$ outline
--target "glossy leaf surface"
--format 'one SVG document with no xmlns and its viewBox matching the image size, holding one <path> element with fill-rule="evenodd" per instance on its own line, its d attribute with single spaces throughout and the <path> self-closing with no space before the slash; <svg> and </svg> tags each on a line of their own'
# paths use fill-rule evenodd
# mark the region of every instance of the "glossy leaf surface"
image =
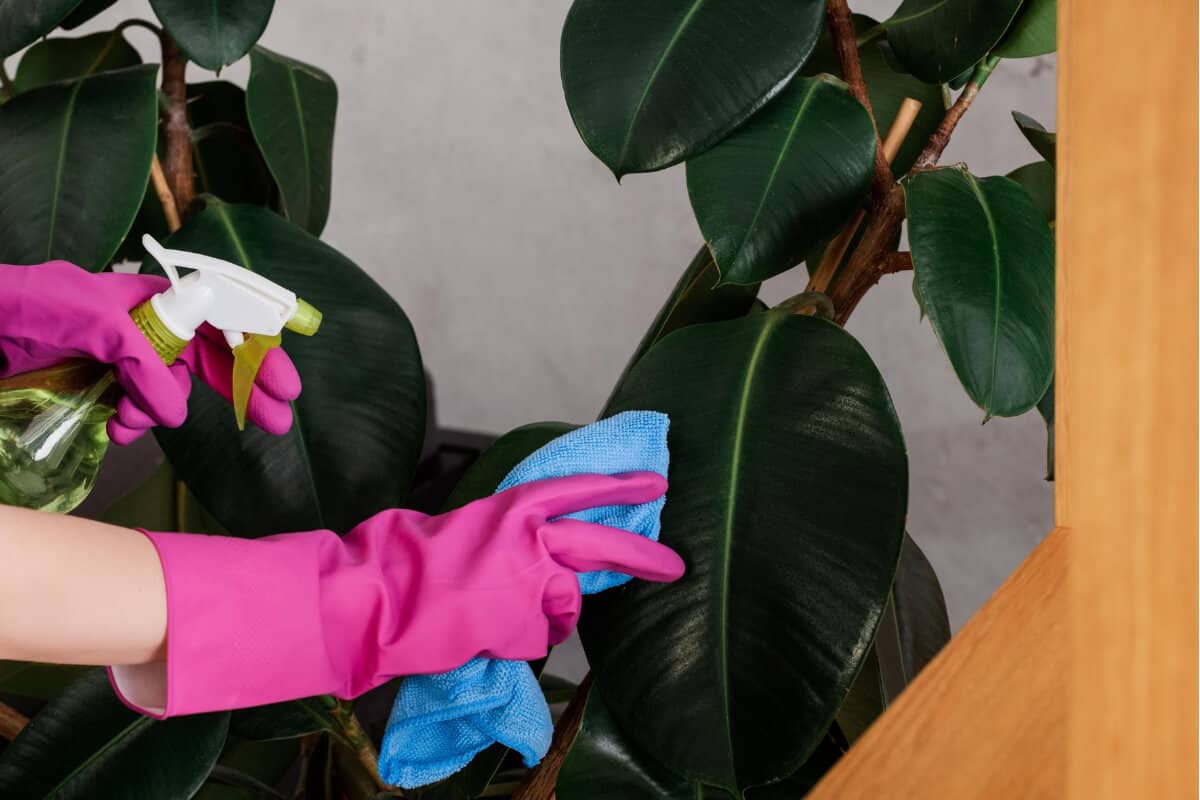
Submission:
<svg viewBox="0 0 1200 800">
<path fill-rule="evenodd" d="M 231 732 L 244 739 L 258 741 L 290 739 L 314 733 L 336 731 L 337 723 L 331 713 L 337 702 L 332 696 L 319 696 L 237 710 L 232 713 Z"/>
<path fill-rule="evenodd" d="M 94 17 L 103 11 L 115 4 L 116 0 L 82 0 L 75 8 L 60 24 L 63 29 L 70 30 L 76 28 Z"/>
<path fill-rule="evenodd" d="M 0 660 L 0 692 L 47 700 L 57 695 L 90 668 L 76 665 L 63 665 L 7 660 Z"/>
<path fill-rule="evenodd" d="M 403 503 L 420 453 L 425 424 L 425 385 L 420 356 L 411 325 L 401 309 L 376 282 L 341 254 L 265 208 L 210 201 L 208 208 L 192 218 L 169 241 L 169 247 L 201 252 L 245 266 L 288 288 L 323 311 L 323 326 L 314 338 L 284 333 L 283 347 L 295 363 L 303 381 L 303 394 L 292 404 L 296 421 L 287 435 L 273 436 L 251 425 L 239 433 L 231 406 L 204 384 L 194 379 L 187 422 L 177 430 L 158 428 L 155 432 L 168 458 L 203 505 L 234 535 L 251 536 L 328 527 L 342 534 L 373 513 Z"/>
<path fill-rule="evenodd" d="M 1056 169 L 1045 161 L 1038 161 L 1021 167 L 1011 172 L 1006 176 L 1019 184 L 1027 193 L 1049 223 L 1054 224 L 1056 217 Z"/>
<path fill-rule="evenodd" d="M 1021 58 L 1038 56 L 1054 52 L 1057 46 L 1056 28 L 1057 4 L 1056 0 L 1026 0 L 1010 28 L 993 52 L 1004 58 Z"/>
<path fill-rule="evenodd" d="M 934 569 L 923 552 L 912 538 L 906 533 L 892 593 L 894 628 L 886 631 L 881 624 L 879 635 L 895 635 L 905 684 L 909 684 L 951 639 L 951 629 L 943 591 Z"/>
<path fill-rule="evenodd" d="M 632 367 L 654 344 L 673 331 L 695 324 L 740 318 L 749 312 L 756 300 L 759 284 L 742 285 L 732 284 L 718 285 L 720 275 L 708 246 L 702 246 L 689 264 L 656 316 L 624 369 L 619 385 Z"/>
<path fill-rule="evenodd" d="M 575 0 L 564 24 L 561 43 L 561 74 L 568 107 L 579 133 L 591 151 L 617 175 L 661 169 L 689 158 L 718 142 L 779 91 L 810 54 L 824 23 L 824 2 L 817 0 L 634 0 Z"/>
<path fill-rule="evenodd" d="M 45 707 L 0 755 L 0 797 L 96 798 L 101 797 L 160 798 L 189 797 L 203 784 L 225 743 L 229 722 L 229 713 L 191 715 L 158 722 L 126 708 L 116 697 L 103 670 L 90 671 Z"/>
<path fill-rule="evenodd" d="M 943 87 L 924 82 L 907 73 L 895 69 L 888 61 L 885 41 L 878 37 L 867 37 L 859 45 L 859 57 L 873 111 L 881 135 L 886 135 L 904 99 L 911 98 L 921 101 L 922 107 L 892 163 L 893 173 L 898 176 L 906 174 L 925 143 L 941 122 L 946 106 L 946 96 Z M 827 73 L 841 76 L 841 67 L 827 29 L 801 73 L 808 76 Z M 853 17 L 856 32 L 863 37 L 878 24 L 874 19 L 856 13 Z"/>
<path fill-rule="evenodd" d="M 1023 0 L 904 0 L 893 16 L 885 22 L 889 44 L 911 73 L 924 81 L 938 83 L 949 81 L 986 56 L 1008 30 Z"/>
<path fill-rule="evenodd" d="M 1012 116 L 1024 136 L 1037 153 L 1052 166 L 1056 166 L 1056 134 L 1046 130 L 1044 126 L 1032 118 L 1020 112 L 1014 111 Z"/>
<path fill-rule="evenodd" d="M 815 318 L 766 312 L 727 322 L 692 326 L 668 335 L 636 364 L 616 395 L 611 412 L 647 407 L 670 415 L 671 487 L 663 517 L 662 541 L 680 552 L 689 569 L 680 581 L 668 585 L 637 582 L 587 598 L 580 631 L 600 692 L 621 727 L 645 750 L 685 777 L 733 790 L 789 776 L 811 755 L 836 713 L 865 656 L 889 590 L 900 548 L 907 497 L 907 465 L 903 440 L 882 378 L 858 343 L 840 328 Z"/>
<path fill-rule="evenodd" d="M 114 502 L 100 517 L 101 521 L 118 526 L 151 530 L 228 535 L 226 530 L 200 504 L 193 494 L 185 487 L 181 487 L 176 471 L 168 462 L 164 462 L 148 479 Z"/>
<path fill-rule="evenodd" d="M 79 4 L 81 0 L 0 0 L 0 19 L 3 23 L 0 27 L 0 58 L 4 58 L 24 48 L 52 30 Z"/>
<path fill-rule="evenodd" d="M 89 76 L 98 73 L 140 64 L 142 59 L 118 29 L 77 38 L 57 37 L 38 42 L 23 54 L 13 81 L 16 91 L 20 93 L 54 82 Z"/>
<path fill-rule="evenodd" d="M 1043 215 L 1021 186 L 1005 177 L 977 178 L 958 166 L 916 173 L 905 183 L 910 243 L 919 290 L 934 330 L 969 396 L 989 416 L 1015 416 L 1031 409 L 1044 394 L 1053 374 L 1054 342 L 1054 241 Z"/>
<path fill-rule="evenodd" d="M 329 75 L 314 67 L 258 47 L 251 54 L 251 72 L 246 92 L 246 105 L 251 129 L 280 190 L 288 219 L 314 235 L 320 235 L 328 216 L 331 190 L 334 125 L 337 105 L 337 88 Z"/>
<path fill-rule="evenodd" d="M 271 16 L 274 0 L 151 0 L 151 6 L 167 31 L 190 60 L 207 69 L 217 71 L 243 57 L 261 36 Z"/>
<path fill-rule="evenodd" d="M 748 123 L 711 150 L 687 162 L 687 180 L 692 209 L 717 263 L 722 283 L 753 284 L 783 272 L 803 260 L 811 249 L 835 233 L 860 203 L 869 185 L 874 163 L 875 134 L 869 115 L 836 78 L 820 77 L 795 79 L 785 92 Z"/>
<path fill-rule="evenodd" d="M 4 158 L 0 159 L 0 263 L 33 264 L 61 258 L 95 271 L 105 266 L 132 225 L 147 186 L 157 134 L 157 67 L 149 65 L 95 75 L 70 83 L 49 85 L 20 95 L 0 107 L 0 142 L 4 142 Z"/>
</svg>

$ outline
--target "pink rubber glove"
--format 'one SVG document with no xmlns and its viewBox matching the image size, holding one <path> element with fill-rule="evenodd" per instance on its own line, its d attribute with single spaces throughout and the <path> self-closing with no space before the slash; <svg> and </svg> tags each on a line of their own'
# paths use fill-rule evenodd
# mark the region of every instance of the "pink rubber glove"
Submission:
<svg viewBox="0 0 1200 800">
<path fill-rule="evenodd" d="M 350 699 L 396 676 L 448 671 L 477 656 L 516 660 L 538 659 L 573 631 L 582 605 L 577 572 L 607 569 L 650 580 L 671 581 L 683 575 L 684 565 L 674 550 L 633 533 L 561 517 L 591 507 L 648 502 L 664 494 L 667 482 L 657 473 L 641 472 L 617 476 L 583 475 L 527 483 L 436 517 L 398 508 L 374 515 L 341 539 L 328 530 L 286 534 L 253 540 L 187 534 L 149 533 L 164 569 L 167 605 L 167 662 L 109 668 L 115 690 L 130 707 L 156 717 L 252 706 L 327 693 Z"/>
<path fill-rule="evenodd" d="M 154 425 L 177 427 L 186 419 L 191 370 L 229 400 L 232 370 L 232 354 L 216 332 L 203 326 L 176 363 L 168 369 L 130 318 L 131 309 L 169 285 L 165 278 L 147 275 L 89 272 L 61 260 L 34 266 L 0 265 L 0 378 L 46 367 L 70 358 L 85 358 L 112 364 L 119 384 L 125 392 L 108 424 L 109 437 L 118 444 L 128 444 Z M 292 418 L 289 402 L 300 394 L 300 379 L 292 363 L 282 350 L 273 350 L 264 361 L 249 401 L 248 418 L 270 433 L 282 433 L 290 427 Z"/>
</svg>

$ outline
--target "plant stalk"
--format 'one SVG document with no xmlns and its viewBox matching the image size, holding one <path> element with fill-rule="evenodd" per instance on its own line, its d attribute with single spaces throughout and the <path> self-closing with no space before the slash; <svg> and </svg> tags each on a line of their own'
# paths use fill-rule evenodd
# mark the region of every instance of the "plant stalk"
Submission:
<svg viewBox="0 0 1200 800">
<path fill-rule="evenodd" d="M 152 157 L 151 172 L 151 180 L 165 216 L 169 232 L 173 233 L 181 227 L 181 222 L 178 209 L 163 169 L 162 164 L 156 152 Z"/>
<path fill-rule="evenodd" d="M 587 699 L 592 683 L 592 677 L 590 672 L 581 682 L 576 693 L 564 711 L 555 728 L 554 735 L 547 755 L 536 767 L 529 771 L 512 796 L 512 800 L 550 800 L 554 798 L 559 772 L 580 728 Z"/>
<path fill-rule="evenodd" d="M 352 704 L 339 702 L 331 709 L 331 715 L 338 724 L 341 737 L 353 751 L 357 759 L 367 770 L 379 791 L 384 792 L 393 789 L 383 781 L 378 772 L 378 754 L 372 742 L 354 714 Z"/>
<path fill-rule="evenodd" d="M 874 115 L 860 61 L 857 37 L 847 0 L 827 0 L 827 15 L 831 36 L 843 76 L 849 87 L 850 93 L 863 105 L 871 119 L 876 139 L 875 166 L 872 181 L 872 196 L 877 199 L 882 198 L 895 182 L 880 142 L 878 126 Z"/>
<path fill-rule="evenodd" d="M 12 741 L 29 723 L 29 719 L 12 707 L 0 702 L 0 738 Z"/>
<path fill-rule="evenodd" d="M 160 37 L 162 48 L 162 90 L 168 101 L 164 113 L 166 147 L 165 151 L 164 172 L 179 215 L 185 218 L 195 198 L 195 180 L 190 129 L 187 116 L 186 58 L 172 38 L 164 31 Z"/>
</svg>

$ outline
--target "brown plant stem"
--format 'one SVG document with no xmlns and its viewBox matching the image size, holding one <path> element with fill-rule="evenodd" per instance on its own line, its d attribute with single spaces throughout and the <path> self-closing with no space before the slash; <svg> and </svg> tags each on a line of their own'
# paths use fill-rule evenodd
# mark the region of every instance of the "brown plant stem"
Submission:
<svg viewBox="0 0 1200 800">
<path fill-rule="evenodd" d="M 6 704 L 0 702 L 0 738 L 12 741 L 28 724 L 30 719 Z"/>
<path fill-rule="evenodd" d="M 849 87 L 850 92 L 866 109 L 872 121 L 876 138 L 875 167 L 872 179 L 872 196 L 877 199 L 882 198 L 894 182 L 888 161 L 884 155 L 875 118 L 861 65 L 856 34 L 847 0 L 827 0 L 827 14 L 831 35 L 843 76 Z"/>
<path fill-rule="evenodd" d="M 844 325 L 867 291 L 879 281 L 886 263 L 885 254 L 893 251 L 893 243 L 905 217 L 905 199 L 903 189 L 896 183 L 873 209 L 859 244 L 828 293 L 836 309 L 835 322 Z M 972 103 L 999 60 L 996 56 L 989 56 L 977 69 L 926 144 L 914 165 L 914 170 L 934 167 L 948 144 L 957 125 Z"/>
<path fill-rule="evenodd" d="M 165 216 L 169 232 L 173 233 L 181 227 L 181 222 L 178 209 L 163 169 L 162 164 L 156 152 L 152 157 L 151 172 L 151 181 L 161 205 Z"/>
<path fill-rule="evenodd" d="M 820 263 L 809 282 L 806 291 L 815 292 L 826 292 L 833 279 L 846 251 L 865 218 L 866 210 L 859 210 L 851 221 L 828 245 Z M 922 106 L 921 102 L 913 98 L 905 98 L 892 123 L 882 145 L 885 160 L 890 165 L 908 134 Z"/>
<path fill-rule="evenodd" d="M 193 160 L 190 129 L 187 116 L 186 73 L 187 59 L 167 32 L 161 34 L 162 56 L 162 90 L 168 101 L 164 113 L 165 149 L 164 172 L 177 210 L 181 216 L 186 216 L 195 197 Z"/>
<path fill-rule="evenodd" d="M 577 735 L 581 725 L 588 695 L 592 685 L 592 677 L 590 673 L 580 683 L 576 693 L 564 711 L 555 727 L 554 735 L 548 752 L 539 765 L 529 771 L 512 796 L 512 800 L 553 800 L 559 773 L 563 763 Z"/>
<path fill-rule="evenodd" d="M 381 778 L 378 771 L 378 754 L 368 735 L 355 716 L 351 703 L 338 702 L 331 710 L 331 714 L 338 724 L 340 735 L 353 752 L 358 760 L 367 770 L 380 792 L 387 791 L 391 789 Z"/>
</svg>

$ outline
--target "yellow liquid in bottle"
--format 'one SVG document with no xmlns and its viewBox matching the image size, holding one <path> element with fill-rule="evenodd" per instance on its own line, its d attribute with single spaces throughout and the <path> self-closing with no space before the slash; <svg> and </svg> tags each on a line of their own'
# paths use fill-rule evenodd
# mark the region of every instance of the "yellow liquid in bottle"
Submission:
<svg viewBox="0 0 1200 800">
<path fill-rule="evenodd" d="M 0 503 L 46 511 L 65 513 L 79 505 L 92 489 L 109 442 L 105 424 L 114 411 L 114 376 L 107 366 L 84 361 L 70 361 L 56 366 L 0 380 Z"/>
</svg>

